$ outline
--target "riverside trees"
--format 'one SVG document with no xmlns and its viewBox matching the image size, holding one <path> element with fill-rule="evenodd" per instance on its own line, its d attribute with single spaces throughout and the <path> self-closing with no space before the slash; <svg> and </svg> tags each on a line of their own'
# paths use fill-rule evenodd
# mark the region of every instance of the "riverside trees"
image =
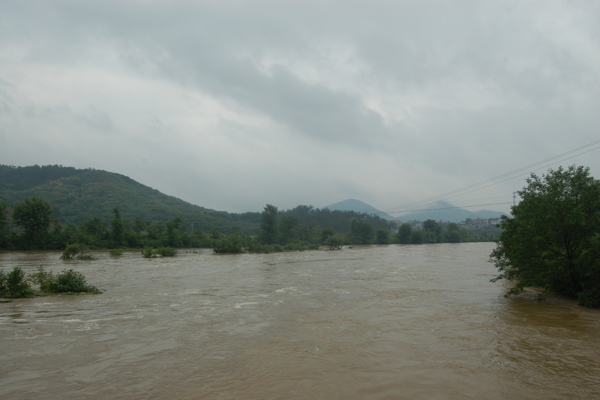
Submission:
<svg viewBox="0 0 600 400">
<path fill-rule="evenodd" d="M 431 230 L 412 229 L 408 223 L 401 227 L 402 234 L 389 234 L 395 230 L 395 224 L 376 215 L 341 210 L 316 209 L 311 206 L 298 206 L 290 210 L 282 211 L 268 203 L 262 213 L 255 213 L 258 217 L 252 230 L 243 232 L 243 228 L 236 225 L 213 225 L 208 233 L 208 228 L 199 228 L 192 222 L 176 217 L 166 222 L 141 220 L 138 216 L 131 222 L 123 218 L 119 208 L 113 207 L 113 219 L 108 219 L 91 215 L 78 225 L 55 219 L 46 199 L 24 199 L 23 204 L 16 203 L 12 208 L 0 201 L 0 249 L 12 250 L 33 249 L 64 250 L 66 246 L 73 244 L 85 245 L 90 249 L 154 248 L 169 247 L 211 247 L 230 253 L 232 249 L 255 252 L 313 249 L 332 244 L 327 240 L 335 235 L 334 248 L 338 248 L 340 240 L 342 244 L 436 243 L 450 241 L 448 233 L 452 224 L 456 229 L 454 241 L 491 241 L 494 234 L 484 235 L 473 230 L 468 232 L 454 224 L 439 223 L 431 220 L 423 227 Z M 36 234 L 24 224 L 32 218 L 16 219 L 26 214 L 23 210 L 37 209 L 31 203 L 45 204 L 45 212 L 34 214 L 43 216 L 47 224 Z"/>
<path fill-rule="evenodd" d="M 504 229 L 499 238 L 497 248 L 491 253 L 491 259 L 500 273 L 493 281 L 504 279 L 517 282 L 508 294 L 517 294 L 527 287 L 541 288 L 544 292 L 549 291 L 577 298 L 581 304 L 592 307 L 600 307 L 600 182 L 589 175 L 589 168 L 571 166 L 567 170 L 560 167 L 541 177 L 533 174 L 527 180 L 527 185 L 523 190 L 518 192 L 522 201 L 511 209 L 513 218 L 504 217 L 501 224 Z"/>
<path fill-rule="evenodd" d="M 15 205 L 12 216 L 15 223 L 23 228 L 25 232 L 24 236 L 27 247 L 31 249 L 44 248 L 46 238 L 50 225 L 52 215 L 50 204 L 45 200 L 34 196 L 31 198 L 25 197 L 22 203 Z"/>
</svg>

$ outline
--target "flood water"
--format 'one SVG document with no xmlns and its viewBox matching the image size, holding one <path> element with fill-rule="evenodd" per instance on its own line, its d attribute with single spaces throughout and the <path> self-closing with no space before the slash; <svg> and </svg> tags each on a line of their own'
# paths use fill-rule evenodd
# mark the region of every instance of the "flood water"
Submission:
<svg viewBox="0 0 600 400">
<path fill-rule="evenodd" d="M 58 252 L 0 252 L 0 265 L 7 271 L 19 265 L 29 274 L 40 265 L 55 272 L 70 268 L 82 272 L 89 282 L 105 292 L 99 295 L 55 296 L 22 299 L 0 304 L 0 399 L 476 399 L 600 399 L 600 310 L 585 309 L 569 299 L 553 297 L 539 303 L 532 292 L 513 298 L 504 298 L 506 283 L 490 283 L 496 272 L 488 260 L 493 243 L 467 243 L 463 244 L 358 246 L 337 251 L 313 251 L 271 254 L 216 255 L 207 249 L 178 254 L 175 258 L 145 259 L 134 250 L 116 258 L 105 252 L 94 253 L 96 261 L 60 261 Z"/>
</svg>

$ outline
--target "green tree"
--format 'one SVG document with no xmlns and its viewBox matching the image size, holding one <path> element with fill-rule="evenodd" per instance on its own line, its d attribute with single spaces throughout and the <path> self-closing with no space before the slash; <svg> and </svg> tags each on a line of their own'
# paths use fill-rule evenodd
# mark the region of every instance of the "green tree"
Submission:
<svg viewBox="0 0 600 400">
<path fill-rule="evenodd" d="M 334 236 L 336 233 L 334 229 L 330 227 L 326 227 L 321 230 L 321 244 L 325 244 L 328 238 Z"/>
<path fill-rule="evenodd" d="M 447 229 L 447 231 L 445 235 L 446 237 L 446 241 L 452 243 L 458 243 L 462 241 L 462 238 L 460 232 L 460 227 L 455 223 L 449 223 Z"/>
<path fill-rule="evenodd" d="M 412 230 L 412 226 L 408 223 L 404 223 L 399 227 L 397 235 L 397 239 L 398 243 L 404 244 L 408 244 L 411 243 Z"/>
<path fill-rule="evenodd" d="M 376 243 L 379 244 L 386 244 L 388 243 L 389 235 L 390 232 L 388 230 L 381 228 L 376 231 Z"/>
<path fill-rule="evenodd" d="M 372 242 L 373 238 L 374 229 L 372 224 L 366 221 L 354 218 L 351 223 L 350 232 L 350 236 L 353 243 L 360 244 L 368 244 Z"/>
<path fill-rule="evenodd" d="M 342 249 L 344 242 L 343 238 L 341 235 L 335 234 L 330 236 L 325 240 L 324 244 L 329 247 L 330 250 L 338 250 Z"/>
<path fill-rule="evenodd" d="M 423 224 L 424 235 L 423 240 L 426 243 L 436 243 L 441 241 L 441 235 L 442 229 L 440 225 L 435 221 L 431 219 L 427 219 Z"/>
<path fill-rule="evenodd" d="M 4 247 L 5 243 L 5 239 L 7 231 L 8 225 L 7 211 L 7 207 L 5 203 L 0 201 L 0 248 Z"/>
<path fill-rule="evenodd" d="M 34 196 L 31 198 L 25 197 L 22 203 L 16 204 L 13 211 L 12 217 L 15 223 L 24 229 L 24 235 L 26 246 L 31 249 L 39 249 L 44 248 L 46 239 L 50 225 L 52 214 L 50 204 L 45 200 Z"/>
<path fill-rule="evenodd" d="M 278 208 L 272 205 L 267 204 L 261 214 L 259 237 L 260 242 L 264 244 L 275 244 L 277 240 L 277 218 Z"/>
<path fill-rule="evenodd" d="M 300 224 L 299 218 L 293 215 L 289 214 L 285 215 L 281 218 L 280 231 L 280 236 L 281 238 L 280 243 L 284 245 L 290 243 L 296 242 L 298 239 L 298 228 Z"/>
<path fill-rule="evenodd" d="M 414 244 L 422 244 L 424 240 L 424 235 L 422 230 L 413 230 L 411 234 L 411 243 Z"/>
<path fill-rule="evenodd" d="M 125 223 L 122 219 L 118 208 L 114 208 L 113 211 L 114 216 L 111 222 L 111 237 L 113 244 L 112 244 L 115 248 L 119 248 L 125 245 L 125 237 L 126 227 Z"/>
<path fill-rule="evenodd" d="M 533 174 L 527 180 L 527 186 L 518 192 L 522 200 L 518 205 L 512 207 L 512 218 L 503 217 L 501 225 L 503 230 L 499 237 L 497 247 L 491 254 L 491 260 L 501 273 L 493 280 L 506 279 L 517 282 L 508 294 L 517 294 L 527 287 L 532 287 L 578 298 L 581 304 L 594 307 L 600 307 L 600 199 L 600 182 L 589 176 L 589 168 L 571 166 L 567 170 L 560 167 L 541 177 Z"/>
</svg>

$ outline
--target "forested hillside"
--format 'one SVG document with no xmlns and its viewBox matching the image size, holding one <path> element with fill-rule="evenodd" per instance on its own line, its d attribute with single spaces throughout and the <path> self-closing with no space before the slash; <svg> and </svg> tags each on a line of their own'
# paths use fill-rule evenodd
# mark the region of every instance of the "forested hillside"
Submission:
<svg viewBox="0 0 600 400">
<path fill-rule="evenodd" d="M 24 167 L 0 166 L 0 201 L 4 201 L 9 206 L 21 201 L 25 197 L 37 196 L 46 200 L 51 204 L 53 217 L 60 222 L 78 224 L 94 216 L 110 220 L 114 207 L 118 208 L 124 220 L 132 220 L 136 218 L 149 221 L 165 222 L 179 216 L 188 226 L 207 231 L 213 226 L 217 226 L 222 231 L 237 226 L 246 232 L 256 231 L 259 220 L 259 213 L 234 214 L 207 209 L 164 194 L 156 190 L 137 182 L 126 176 L 101 170 L 85 169 L 57 166 L 35 166 Z"/>
<path fill-rule="evenodd" d="M 109 221 L 113 218 L 113 210 L 117 207 L 123 220 L 130 222 L 138 218 L 143 221 L 166 222 L 178 217 L 186 229 L 208 232 L 213 226 L 222 233 L 230 233 L 235 228 L 246 234 L 257 234 L 260 221 L 260 212 L 252 212 L 237 214 L 207 209 L 164 194 L 123 175 L 100 170 L 88 169 L 78 169 L 60 166 L 36 166 L 19 167 L 0 165 L 0 202 L 4 202 L 9 208 L 20 202 L 26 197 L 39 197 L 49 202 L 54 220 L 67 224 L 72 223 L 78 225 L 94 217 Z M 291 210 L 278 212 L 280 216 L 291 214 L 298 218 L 298 223 L 307 227 L 331 227 L 341 233 L 349 232 L 352 218 L 366 219 L 376 228 L 390 228 L 389 223 L 382 219 L 351 211 L 333 211 L 326 209 L 316 209 L 311 206 L 299 206 Z"/>
<path fill-rule="evenodd" d="M 191 204 L 143 185 L 123 175 L 92 169 L 80 170 L 66 166 L 36 166 L 26 167 L 0 166 L 0 249 L 63 249 L 67 246 L 75 244 L 96 248 L 145 248 L 152 254 L 153 248 L 164 247 L 213 247 L 216 252 L 263 252 L 317 248 L 322 245 L 335 249 L 347 244 L 430 243 L 493 240 L 493 234 L 460 229 L 456 224 L 439 224 L 432 220 L 424 221 L 423 230 L 412 231 L 410 224 L 403 224 L 396 234 L 396 223 L 371 214 L 318 208 L 302 205 L 281 212 L 276 206 L 267 204 L 263 211 L 238 214 L 212 210 Z"/>
</svg>

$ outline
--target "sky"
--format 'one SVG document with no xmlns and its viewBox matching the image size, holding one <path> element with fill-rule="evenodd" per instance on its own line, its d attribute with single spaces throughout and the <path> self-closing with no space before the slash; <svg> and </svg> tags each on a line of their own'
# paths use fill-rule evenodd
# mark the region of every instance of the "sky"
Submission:
<svg viewBox="0 0 600 400">
<path fill-rule="evenodd" d="M 600 177 L 600 145 L 583 147 L 600 139 L 600 3 L 596 1 L 484 1 L 285 1 L 142 1 L 118 0 L 55 1 L 0 0 L 0 164 L 20 166 L 53 164 L 118 172 L 164 193 L 207 208 L 231 212 L 261 211 L 267 203 L 286 210 L 302 204 L 320 208 L 352 197 L 389 213 L 404 209 L 422 209 L 425 199 L 444 199 L 458 206 L 508 211 L 515 191 L 521 189 L 529 172 L 541 174 L 560 165 L 587 165 L 595 178 Z M 450 199 L 441 195 L 465 188 L 581 147 L 570 159 L 543 163 L 492 185 Z"/>
</svg>

